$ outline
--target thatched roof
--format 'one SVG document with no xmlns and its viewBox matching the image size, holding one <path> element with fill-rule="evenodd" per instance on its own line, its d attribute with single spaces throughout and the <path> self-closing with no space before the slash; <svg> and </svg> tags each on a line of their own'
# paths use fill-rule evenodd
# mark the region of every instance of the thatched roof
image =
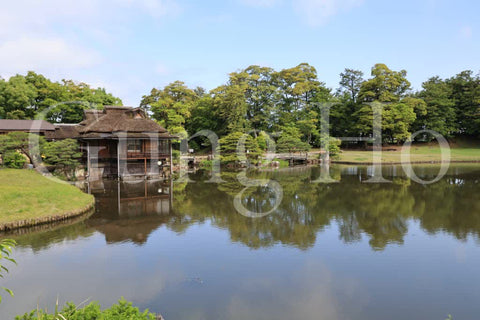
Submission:
<svg viewBox="0 0 480 320">
<path fill-rule="evenodd" d="M 55 139 L 60 139 L 75 138 L 79 136 L 78 128 L 78 124 L 55 124 Z"/>
<path fill-rule="evenodd" d="M 144 111 L 140 108 L 136 108 L 120 106 L 105 106 L 103 110 L 85 110 L 84 115 L 84 120 L 74 127 L 62 125 L 57 125 L 58 139 L 71 138 L 83 138 L 87 139 L 104 138 L 111 138 L 120 133 L 126 133 L 129 137 L 148 138 L 153 134 L 158 137 L 173 138 L 167 130 L 154 121 L 148 118 Z"/>
</svg>

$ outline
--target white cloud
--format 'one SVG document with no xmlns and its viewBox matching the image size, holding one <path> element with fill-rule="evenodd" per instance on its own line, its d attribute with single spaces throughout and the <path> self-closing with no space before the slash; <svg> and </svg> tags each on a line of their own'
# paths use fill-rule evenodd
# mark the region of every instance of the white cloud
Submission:
<svg viewBox="0 0 480 320">
<path fill-rule="evenodd" d="M 43 38 L 45 39 L 24 37 L 17 40 L 10 40 L 0 44 L 0 59 L 2 67 L 1 72 L 9 74 L 14 73 L 23 73 L 29 70 L 63 70 L 67 69 L 91 67 L 100 62 L 100 57 L 96 52 L 71 45 L 61 38 Z"/>
<path fill-rule="evenodd" d="M 335 15 L 349 10 L 362 4 L 364 0 L 296 0 L 298 1 L 293 1 L 293 5 L 296 11 L 305 21 L 308 25 L 313 26 L 319 26 L 324 24 L 328 22 L 331 17 Z"/>
<path fill-rule="evenodd" d="M 466 27 L 461 28 L 460 32 L 460 36 L 464 39 L 471 39 L 473 35 L 473 31 L 472 27 L 468 26 L 464 26 Z"/>
<path fill-rule="evenodd" d="M 242 4 L 253 7 L 272 7 L 280 2 L 278 1 L 280 0 L 239 0 Z"/>
<path fill-rule="evenodd" d="M 117 45 L 132 35 L 131 22 L 139 19 L 160 22 L 180 13 L 183 9 L 173 0 L 41 0 L 16 0 L 3 2 L 0 12 L 0 77 L 7 78 L 12 75 L 32 70 L 41 73 L 55 81 L 66 78 L 87 82 L 92 79 L 97 83 L 104 83 L 107 90 L 112 91 L 119 79 L 126 80 L 121 63 L 125 61 L 114 60 L 110 58 Z M 111 92 L 125 99 L 122 93 L 130 94 L 132 88 L 128 87 L 119 92 Z"/>
</svg>

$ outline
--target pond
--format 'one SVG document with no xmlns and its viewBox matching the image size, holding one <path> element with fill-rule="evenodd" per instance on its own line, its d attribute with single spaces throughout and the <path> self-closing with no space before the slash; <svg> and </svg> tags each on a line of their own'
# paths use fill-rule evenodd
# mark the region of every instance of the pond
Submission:
<svg viewBox="0 0 480 320">
<path fill-rule="evenodd" d="M 480 196 L 480 165 L 452 165 L 446 175 L 434 184 L 422 185 L 408 179 L 400 167 L 384 167 L 383 176 L 392 183 L 365 183 L 372 171 L 371 167 L 333 166 L 328 170 L 335 183 L 313 183 L 321 174 L 319 167 L 301 167 L 248 174 L 252 178 L 272 179 L 279 182 L 284 197 L 275 205 L 277 195 L 265 184 L 247 189 L 237 181 L 237 173 L 222 173 L 223 184 L 207 183 L 211 173 L 202 171 L 190 174 L 191 183 L 96 181 L 85 188 L 96 196 L 96 211 L 89 217 L 76 222 L 39 227 L 10 234 L 20 243 L 14 253 L 19 266 L 13 266 L 1 284 L 15 291 L 15 298 L 5 296 L 0 306 L 1 319 L 10 319 L 38 306 L 52 310 L 56 300 L 80 303 L 88 299 L 109 306 L 123 296 L 141 308 L 161 313 L 166 320 L 261 319 L 344 320 L 445 319 L 449 313 L 456 319 L 474 319 L 480 314 Z M 234 197 L 243 190 L 241 203 L 247 210 L 274 211 L 258 219 L 242 215 L 234 208 Z M 435 166 L 416 166 L 415 171 L 420 178 L 432 180 L 440 168 Z"/>
</svg>

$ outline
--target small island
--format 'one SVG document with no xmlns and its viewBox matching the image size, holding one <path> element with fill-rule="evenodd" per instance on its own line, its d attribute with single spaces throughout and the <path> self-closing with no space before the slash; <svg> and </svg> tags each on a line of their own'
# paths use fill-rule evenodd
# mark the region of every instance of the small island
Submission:
<svg viewBox="0 0 480 320">
<path fill-rule="evenodd" d="M 67 183 L 58 182 L 43 176 L 34 170 L 8 169 L 0 169 L 0 229 L 1 231 L 36 225 L 50 222 L 59 221 L 85 214 L 91 211 L 94 206 L 94 197 Z"/>
</svg>

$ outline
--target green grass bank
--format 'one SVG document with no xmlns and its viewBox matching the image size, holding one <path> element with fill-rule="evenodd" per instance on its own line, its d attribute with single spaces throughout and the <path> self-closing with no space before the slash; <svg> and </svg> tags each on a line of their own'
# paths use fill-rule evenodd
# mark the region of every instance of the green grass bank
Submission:
<svg viewBox="0 0 480 320">
<path fill-rule="evenodd" d="M 428 145 L 430 144 L 418 145 L 413 144 L 410 149 L 410 162 L 415 163 L 438 163 L 442 161 L 441 155 L 442 151 L 438 145 Z M 469 145 L 463 146 L 451 146 L 450 150 L 451 154 L 450 162 L 480 162 L 480 147 Z M 372 151 L 352 150 L 342 150 L 337 160 L 332 161 L 339 163 L 362 164 L 370 164 L 374 162 Z M 398 164 L 402 162 L 401 153 L 401 147 L 391 147 L 383 149 L 382 153 L 381 162 L 385 164 Z"/>
<path fill-rule="evenodd" d="M 69 184 L 56 182 L 45 177 L 33 170 L 0 169 L 0 230 L 8 230 L 51 222 L 64 220 L 73 217 L 89 212 L 94 206 L 94 199 L 92 195 L 85 194 L 77 188 Z"/>
</svg>

